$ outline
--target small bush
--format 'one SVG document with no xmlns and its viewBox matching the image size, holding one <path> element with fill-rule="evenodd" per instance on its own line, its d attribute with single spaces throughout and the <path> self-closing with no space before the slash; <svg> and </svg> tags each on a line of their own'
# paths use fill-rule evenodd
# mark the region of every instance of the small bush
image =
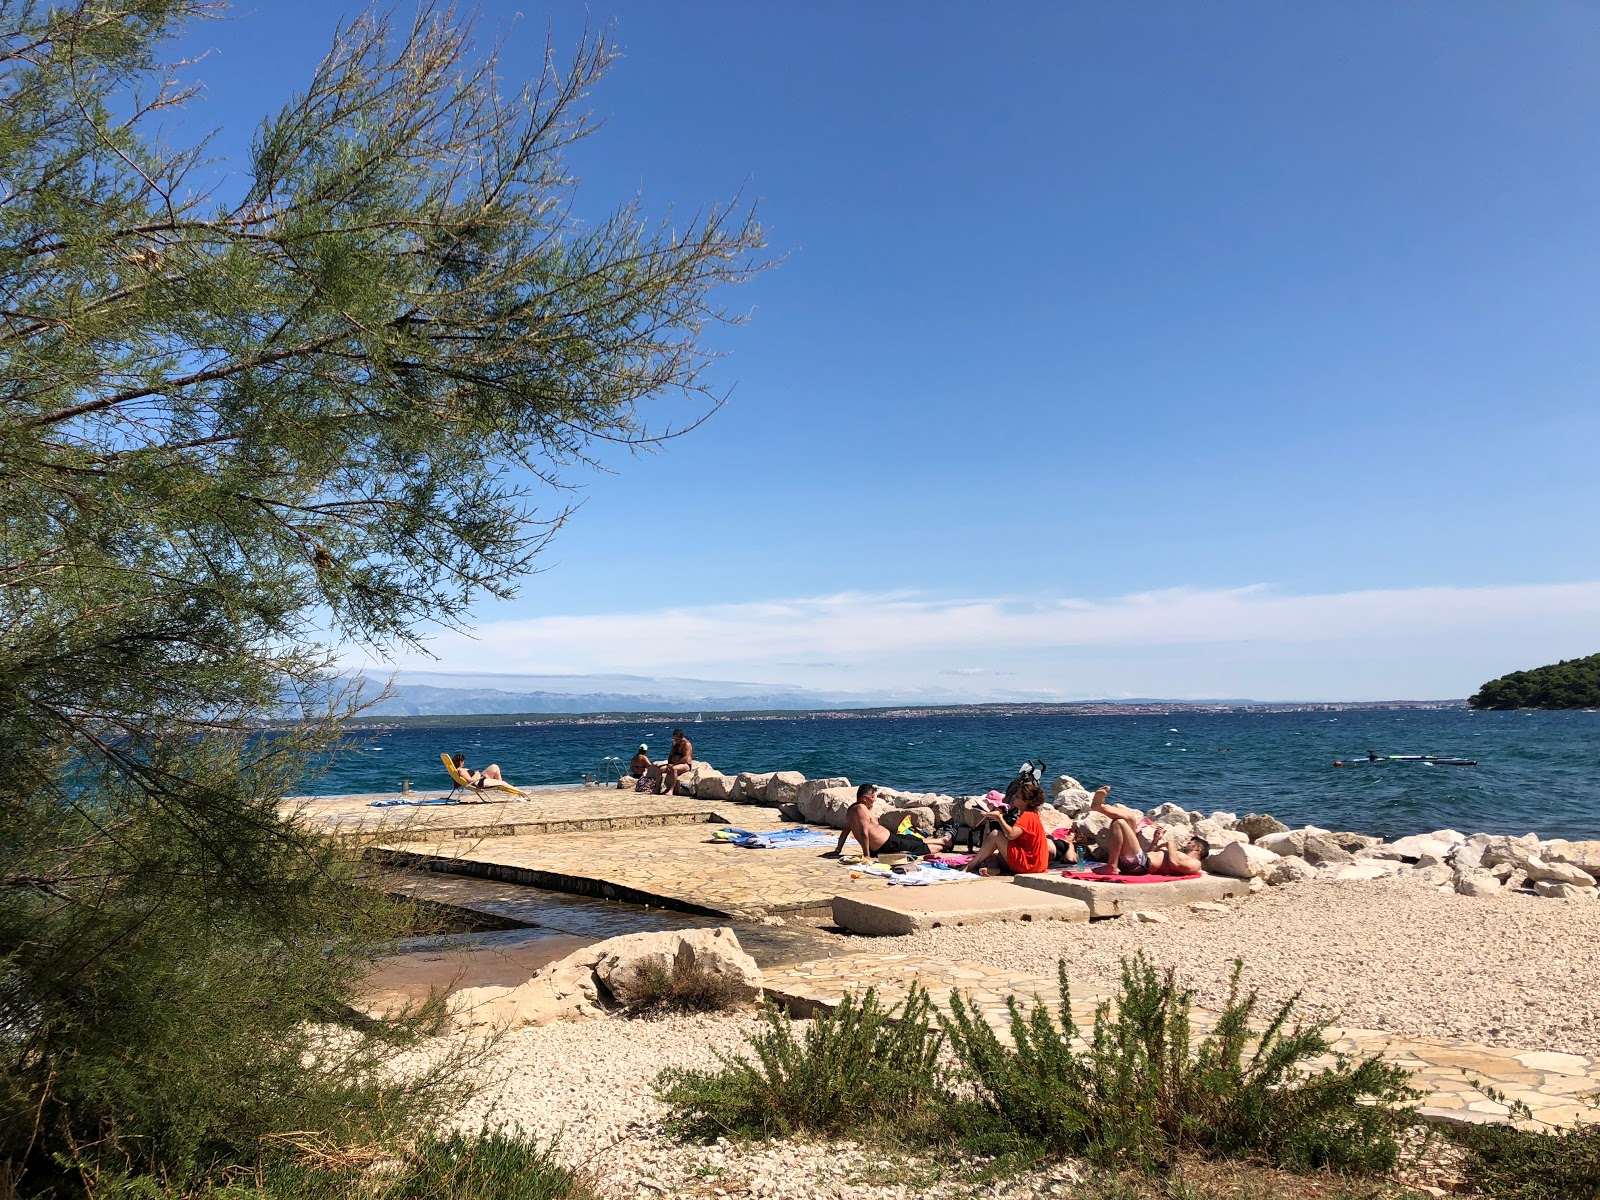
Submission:
<svg viewBox="0 0 1600 1200">
<path fill-rule="evenodd" d="M 1463 1166 L 1466 1181 L 1478 1192 L 1495 1200 L 1600 1200 L 1600 1125 L 1589 1123 L 1570 1129 L 1551 1132 L 1520 1130 L 1510 1126 L 1469 1126 L 1455 1134 L 1467 1153 Z"/>
<path fill-rule="evenodd" d="M 102 1177 L 85 1183 L 84 1194 L 95 1200 L 459 1200 L 595 1200 L 595 1193 L 583 1176 L 555 1160 L 553 1147 L 500 1131 L 482 1130 L 477 1133 L 426 1134 L 414 1143 L 397 1149 L 378 1146 L 340 1148 L 316 1139 L 293 1144 L 276 1140 L 258 1167 L 249 1173 L 227 1172 L 231 1177 L 179 1186 L 146 1177 Z"/>
<path fill-rule="evenodd" d="M 670 970 L 653 964 L 641 970 L 625 1012 L 633 1016 L 652 1016 L 679 1013 L 720 1012 L 743 1006 L 744 1002 L 742 990 L 732 979 L 708 970 L 697 962 L 677 958 Z"/>
<path fill-rule="evenodd" d="M 1303 1064 L 1330 1051 L 1322 1026 L 1288 1028 L 1295 1000 L 1282 1004 L 1259 1035 L 1248 1027 L 1257 1005 L 1256 994 L 1238 995 L 1242 964 L 1235 963 L 1230 998 L 1212 1033 L 1191 1053 L 1190 992 L 1178 988 L 1172 971 L 1161 976 L 1141 957 L 1123 963 L 1120 1000 L 1099 1006 L 1087 1050 L 1073 1044 L 1079 1032 L 1071 1016 L 1065 964 L 1058 965 L 1061 999 L 1058 1021 L 1038 1002 L 1026 1017 L 1014 998 L 1009 1000 L 1013 1046 L 1007 1046 L 958 994 L 940 1024 L 978 1093 L 956 1125 L 989 1152 L 1080 1153 L 1102 1162 L 1165 1170 L 1186 1152 L 1209 1158 L 1258 1158 L 1286 1168 L 1369 1174 L 1390 1170 L 1399 1157 L 1399 1134 L 1410 1122 L 1409 1112 L 1393 1106 L 1413 1097 L 1405 1071 L 1372 1058 L 1307 1072 Z"/>
<path fill-rule="evenodd" d="M 672 1110 L 671 1129 L 692 1137 L 771 1137 L 801 1134 L 864 1137 L 879 1135 L 914 1141 L 933 1126 L 944 1103 L 945 1088 L 939 1061 L 942 1038 L 933 1023 L 933 1008 L 925 991 L 914 986 L 903 1006 L 885 1010 L 870 988 L 860 1000 L 849 994 L 834 1011 L 811 1020 L 802 1040 L 795 1037 L 795 1023 L 770 1003 L 764 1008 L 765 1028 L 748 1039 L 754 1057 L 718 1055 L 720 1068 L 708 1071 L 674 1069 L 663 1072 L 655 1084 L 659 1098 Z"/>
</svg>

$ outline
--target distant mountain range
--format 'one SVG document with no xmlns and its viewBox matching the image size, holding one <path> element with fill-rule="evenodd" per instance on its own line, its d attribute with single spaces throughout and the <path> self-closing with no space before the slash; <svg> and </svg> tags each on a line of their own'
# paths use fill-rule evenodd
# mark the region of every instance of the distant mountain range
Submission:
<svg viewBox="0 0 1600 1200">
<path fill-rule="evenodd" d="M 400 672 L 391 688 L 391 696 L 365 709 L 364 717 L 531 713 L 659 712 L 835 709 L 858 708 L 884 702 L 884 698 L 847 696 L 769 684 L 616 676 L 487 677 L 434 675 L 418 672 Z M 368 678 L 367 687 L 378 688 L 384 681 Z"/>
</svg>

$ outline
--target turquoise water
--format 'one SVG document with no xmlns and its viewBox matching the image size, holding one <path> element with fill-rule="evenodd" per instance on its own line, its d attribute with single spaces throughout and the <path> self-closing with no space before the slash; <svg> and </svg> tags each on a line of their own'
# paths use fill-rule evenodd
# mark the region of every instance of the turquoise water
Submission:
<svg viewBox="0 0 1600 1200">
<path fill-rule="evenodd" d="M 1600 838 L 1600 714 L 1363 710 L 1331 713 L 1193 714 L 1122 716 L 1049 715 L 753 720 L 707 719 L 689 728 L 698 755 L 724 771 L 794 769 L 810 777 L 840 775 L 909 790 L 970 794 L 1003 785 L 1026 757 L 1043 757 L 1053 775 L 1068 773 L 1090 786 L 1110 783 L 1116 801 L 1145 808 L 1170 800 L 1193 810 L 1269 811 L 1293 825 L 1310 823 L 1389 836 L 1440 828 Z M 642 740 L 659 760 L 669 745 L 672 722 L 664 717 L 631 724 L 393 730 L 365 735 L 305 789 L 325 794 L 396 790 L 404 777 L 420 788 L 447 785 L 437 754 L 460 750 L 474 768 L 495 761 L 514 784 L 576 783 L 606 755 L 628 756 Z M 1438 754 L 1479 760 L 1471 769 L 1392 763 L 1336 769 L 1334 759 L 1364 756 L 1369 748 L 1381 754 Z"/>
</svg>

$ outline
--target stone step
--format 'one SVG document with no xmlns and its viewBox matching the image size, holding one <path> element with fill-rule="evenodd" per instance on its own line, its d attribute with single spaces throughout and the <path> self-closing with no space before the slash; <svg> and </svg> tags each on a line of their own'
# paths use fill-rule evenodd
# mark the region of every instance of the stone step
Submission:
<svg viewBox="0 0 1600 1200">
<path fill-rule="evenodd" d="M 1247 896 L 1249 892 L 1248 882 L 1221 876 L 1206 876 L 1194 880 L 1175 879 L 1168 882 L 1143 884 L 1127 884 L 1089 881 L 1065 877 L 1053 871 L 1042 874 L 1017 876 L 1015 882 L 1025 888 L 1079 900 L 1087 905 L 1091 919 L 1103 919 L 1132 913 L 1179 907 L 1201 901 L 1216 901 Z"/>
<path fill-rule="evenodd" d="M 902 936 L 931 928 L 979 924 L 995 921 L 1054 921 L 1087 922 L 1090 918 L 1090 907 L 1079 899 L 1018 887 L 1012 879 L 984 879 L 971 882 L 924 886 L 893 886 L 869 893 L 840 894 L 832 899 L 833 921 L 839 927 L 855 934 Z"/>
</svg>

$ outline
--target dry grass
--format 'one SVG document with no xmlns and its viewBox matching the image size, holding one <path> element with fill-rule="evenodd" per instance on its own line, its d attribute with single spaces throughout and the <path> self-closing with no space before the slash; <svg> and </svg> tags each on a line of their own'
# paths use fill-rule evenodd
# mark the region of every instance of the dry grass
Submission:
<svg viewBox="0 0 1600 1200">
<path fill-rule="evenodd" d="M 624 1009 L 626 1015 L 640 1017 L 729 1011 L 747 1005 L 742 991 L 734 981 L 705 969 L 699 963 L 680 959 L 675 961 L 670 971 L 656 966 L 648 966 L 641 971 L 631 999 Z"/>
</svg>

